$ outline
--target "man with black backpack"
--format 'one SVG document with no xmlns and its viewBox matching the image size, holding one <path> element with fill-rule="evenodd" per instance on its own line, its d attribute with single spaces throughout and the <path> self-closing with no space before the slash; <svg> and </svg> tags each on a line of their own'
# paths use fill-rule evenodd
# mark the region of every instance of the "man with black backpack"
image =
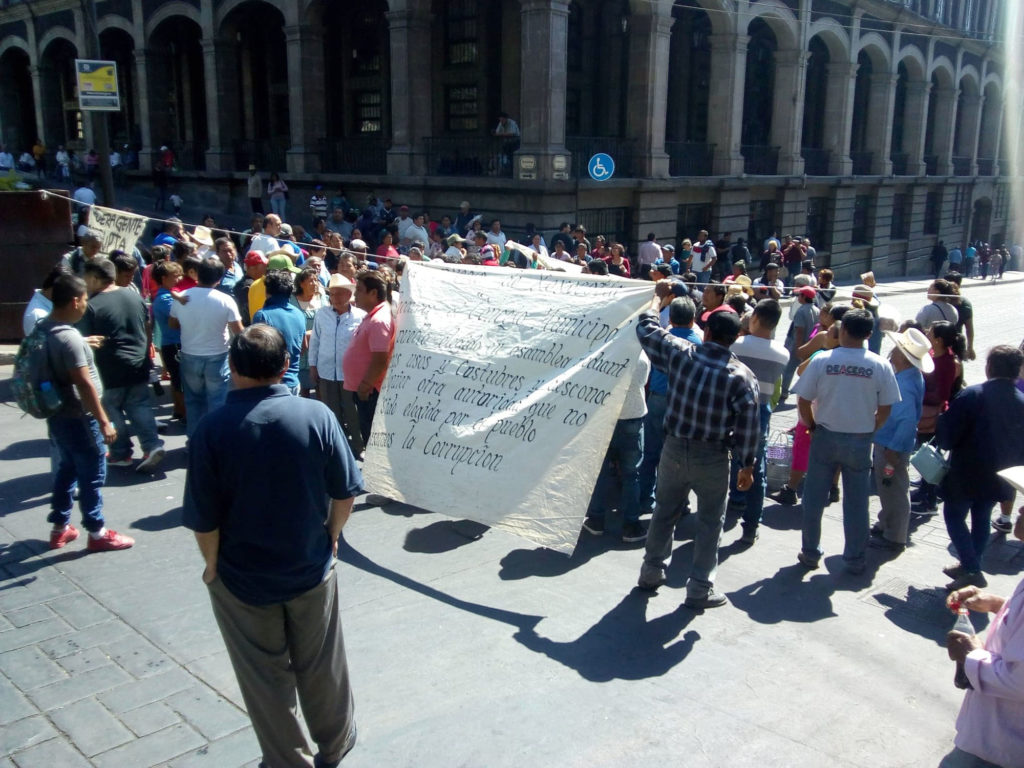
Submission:
<svg viewBox="0 0 1024 768">
<path fill-rule="evenodd" d="M 35 374 L 33 383 L 46 407 L 49 435 L 60 456 L 53 479 L 52 510 L 47 519 L 52 525 L 49 543 L 51 549 L 59 549 L 78 538 L 79 532 L 70 522 L 72 503 L 72 488 L 77 480 L 83 525 L 89 533 L 88 550 L 105 551 L 130 548 L 134 543 L 133 539 L 106 528 L 102 511 L 102 489 L 106 476 L 106 446 L 113 443 L 118 434 L 101 404 L 102 387 L 90 348 L 74 325 L 84 317 L 88 302 L 84 280 L 72 275 L 64 275 L 55 279 L 52 290 L 53 310 L 47 318 L 39 322 L 31 335 L 45 333 L 38 358 L 34 360 Z"/>
</svg>

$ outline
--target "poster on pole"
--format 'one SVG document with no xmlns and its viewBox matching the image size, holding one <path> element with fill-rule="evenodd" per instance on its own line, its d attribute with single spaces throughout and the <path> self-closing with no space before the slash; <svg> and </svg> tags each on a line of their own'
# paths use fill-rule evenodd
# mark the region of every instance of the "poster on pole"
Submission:
<svg viewBox="0 0 1024 768">
<path fill-rule="evenodd" d="M 79 100 L 79 108 L 83 111 L 121 111 L 116 62 L 110 61 L 75 59 L 76 82 Z"/>
<path fill-rule="evenodd" d="M 120 210 L 93 205 L 90 209 L 89 222 L 89 229 L 100 238 L 102 243 L 100 250 L 104 253 L 108 253 L 112 250 L 119 249 L 131 254 L 136 245 L 138 238 L 142 236 L 148 221 L 146 217 L 140 216 Z"/>
<path fill-rule="evenodd" d="M 573 552 L 594 486 L 640 352 L 633 321 L 652 296 L 653 284 L 610 277 L 410 262 L 403 275 L 394 352 L 379 400 L 363 468 L 367 490 L 422 508 L 504 529 L 545 547 L 568 553 Z"/>
</svg>

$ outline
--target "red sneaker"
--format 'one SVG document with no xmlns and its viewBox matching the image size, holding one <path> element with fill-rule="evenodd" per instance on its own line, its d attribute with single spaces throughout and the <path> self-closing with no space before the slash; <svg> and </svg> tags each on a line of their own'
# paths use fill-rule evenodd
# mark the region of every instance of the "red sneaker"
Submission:
<svg viewBox="0 0 1024 768">
<path fill-rule="evenodd" d="M 126 549 L 132 547 L 135 542 L 133 538 L 120 534 L 115 531 L 108 529 L 102 538 L 95 538 L 90 535 L 87 547 L 88 551 L 109 551 Z"/>
<path fill-rule="evenodd" d="M 75 540 L 79 537 L 79 531 L 73 525 L 69 525 L 61 531 L 51 530 L 49 544 L 49 549 L 57 549 L 62 548 L 67 544 Z"/>
</svg>

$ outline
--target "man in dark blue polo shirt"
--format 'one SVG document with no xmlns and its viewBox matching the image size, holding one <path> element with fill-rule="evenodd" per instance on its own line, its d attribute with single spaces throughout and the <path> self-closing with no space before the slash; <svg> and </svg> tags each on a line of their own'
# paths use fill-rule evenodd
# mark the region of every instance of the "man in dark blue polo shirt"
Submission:
<svg viewBox="0 0 1024 768">
<path fill-rule="evenodd" d="M 309 767 L 310 750 L 293 710 L 297 690 L 310 733 L 318 745 L 315 766 L 336 766 L 355 743 L 356 736 L 334 565 L 339 533 L 350 515 L 354 496 L 362 492 L 362 477 L 333 413 L 320 401 L 294 398 L 281 381 L 290 361 L 282 335 L 269 325 L 253 325 L 233 339 L 228 357 L 234 386 L 224 406 L 204 416 L 190 442 L 183 525 L 193 530 L 206 565 L 203 578 L 267 766 Z"/>
<path fill-rule="evenodd" d="M 266 291 L 266 300 L 264 305 L 252 318 L 254 324 L 265 323 L 277 329 L 284 338 L 290 363 L 281 382 L 295 395 L 299 395 L 299 375 L 300 359 L 305 341 L 306 328 L 304 315 L 298 307 L 289 302 L 294 291 L 294 273 L 289 270 L 274 270 L 267 273 L 264 279 Z"/>
</svg>

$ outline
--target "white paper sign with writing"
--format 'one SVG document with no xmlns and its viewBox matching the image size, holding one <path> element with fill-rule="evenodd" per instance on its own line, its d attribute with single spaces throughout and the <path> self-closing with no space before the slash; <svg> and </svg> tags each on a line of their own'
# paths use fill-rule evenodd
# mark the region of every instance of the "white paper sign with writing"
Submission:
<svg viewBox="0 0 1024 768">
<path fill-rule="evenodd" d="M 426 509 L 502 528 L 546 547 L 571 554 L 640 350 L 632 321 L 651 299 L 653 284 L 596 276 L 570 276 L 540 271 L 409 263 L 403 277 L 395 349 L 378 404 L 363 471 L 368 490 Z"/>
<path fill-rule="evenodd" d="M 142 235 L 149 219 L 123 211 L 93 205 L 90 210 L 89 221 L 89 228 L 100 237 L 102 242 L 101 251 L 108 254 L 111 250 L 119 249 L 131 255 L 138 239 Z"/>
</svg>

